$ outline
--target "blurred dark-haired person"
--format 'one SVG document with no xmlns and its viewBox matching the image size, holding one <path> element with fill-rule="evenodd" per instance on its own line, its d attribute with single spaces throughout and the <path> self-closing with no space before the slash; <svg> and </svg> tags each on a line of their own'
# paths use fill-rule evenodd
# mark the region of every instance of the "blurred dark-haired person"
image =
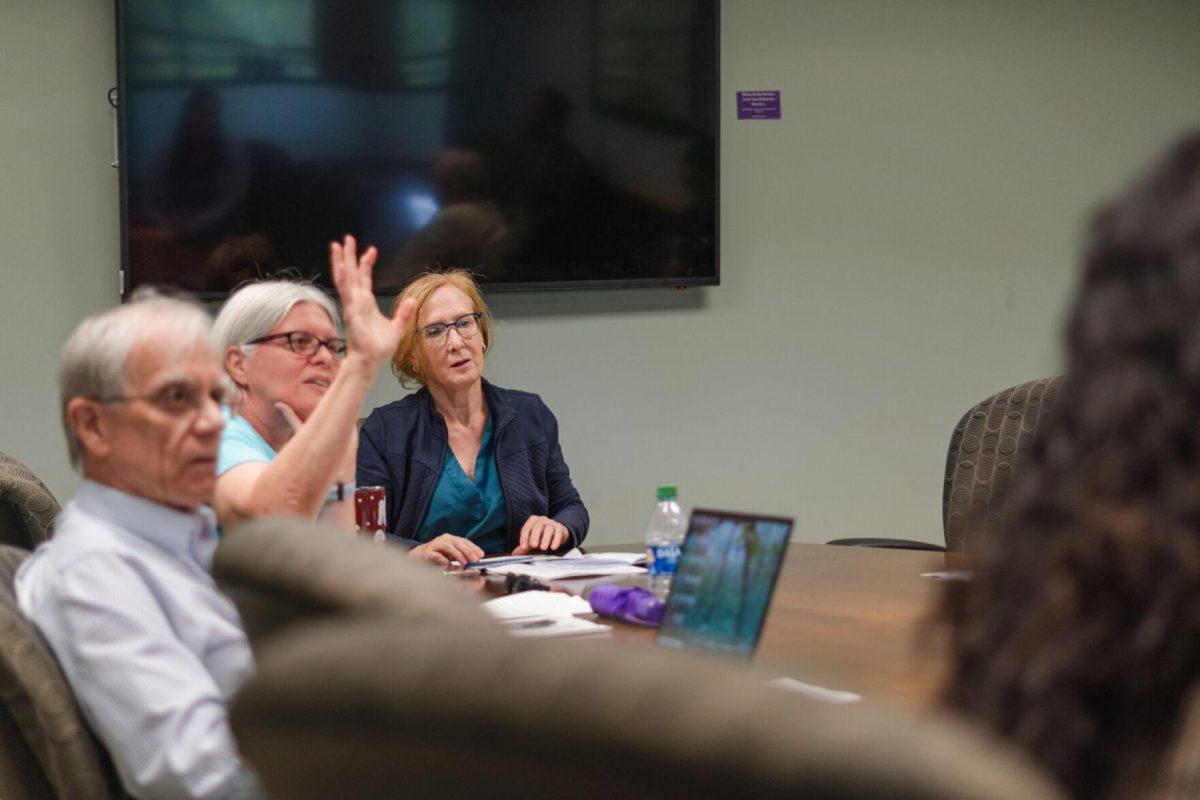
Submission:
<svg viewBox="0 0 1200 800">
<path fill-rule="evenodd" d="M 226 300 L 214 323 L 213 338 L 223 359 L 235 412 L 227 411 L 227 426 L 222 436 L 214 507 L 224 530 L 247 519 L 270 515 L 314 518 L 323 513 L 350 531 L 353 527 L 358 414 L 382 364 L 392 355 L 412 314 L 412 303 L 400 304 L 391 320 L 380 313 L 372 288 L 371 271 L 377 256 L 372 246 L 359 258 L 355 240 L 347 235 L 343 243 L 331 243 L 330 264 L 345 316 L 345 338 L 337 307 L 329 296 L 310 283 L 276 280 L 248 284 Z"/>
<path fill-rule="evenodd" d="M 193 91 L 185 101 L 180 120 L 171 140 L 162 176 L 154 191 L 157 209 L 177 237 L 214 247 L 229 231 L 239 232 L 244 227 L 253 169 L 245 143 L 227 133 L 223 124 L 223 104 L 220 96 L 214 89 L 202 88 Z"/>
<path fill-rule="evenodd" d="M 1075 798 L 1200 797 L 1200 574 L 1200 133 L 1181 140 L 1095 216 L 1087 244 L 1081 284 L 1066 326 L 1067 380 L 1054 417 L 1038 438 L 1014 489 L 1002 528 L 988 531 L 975 554 L 975 580 L 950 588 L 942 608 L 951 625 L 952 665 L 945 697 L 949 704 L 1022 746 L 1052 772 Z"/>
<path fill-rule="evenodd" d="M 558 552 L 579 545 L 587 534 L 589 516 L 572 482 L 560 448 L 556 418 L 536 394 L 496 387 L 483 378 L 485 354 L 493 340 L 493 320 L 474 279 L 462 269 L 419 276 L 396 299 L 397 308 L 411 303 L 415 310 L 391 364 L 402 385 L 420 384 L 420 391 L 373 411 L 363 425 L 358 448 L 357 477 L 359 484 L 385 486 L 389 530 L 413 544 L 412 555 L 444 565 L 474 561 L 488 553 Z"/>
<path fill-rule="evenodd" d="M 14 586 L 19 604 L 48 640 L 90 725 L 109 751 L 125 791 L 137 798 L 235 798 L 260 796 L 257 781 L 240 758 L 228 724 L 227 703 L 254 668 L 251 655 L 235 606 L 216 588 L 209 571 L 216 540 L 214 515 L 208 508 L 215 487 L 215 466 L 222 427 L 223 374 L 209 340 L 209 317 L 199 306 L 182 300 L 143 294 L 130 303 L 83 321 L 63 347 L 59 377 L 61 414 L 72 463 L 83 473 L 83 486 L 58 517 L 54 537 L 36 550 L 19 569 Z"/>
</svg>

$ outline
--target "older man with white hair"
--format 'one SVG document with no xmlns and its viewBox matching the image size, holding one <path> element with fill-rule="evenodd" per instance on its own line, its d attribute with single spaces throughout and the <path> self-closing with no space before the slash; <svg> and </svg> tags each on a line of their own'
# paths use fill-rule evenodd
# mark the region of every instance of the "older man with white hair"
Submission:
<svg viewBox="0 0 1200 800">
<path fill-rule="evenodd" d="M 239 756 L 228 724 L 227 703 L 254 667 L 236 607 L 216 588 L 208 570 L 216 541 L 211 503 L 222 420 L 223 371 L 209 341 L 210 319 L 197 304 L 152 293 L 83 321 L 63 347 L 60 372 L 61 414 L 73 464 L 83 473 L 84 485 L 58 518 L 54 537 L 26 560 L 15 579 L 19 604 L 49 641 L 92 727 L 108 749 L 125 789 L 136 798 L 237 798 L 261 796 L 258 783 Z"/>
</svg>

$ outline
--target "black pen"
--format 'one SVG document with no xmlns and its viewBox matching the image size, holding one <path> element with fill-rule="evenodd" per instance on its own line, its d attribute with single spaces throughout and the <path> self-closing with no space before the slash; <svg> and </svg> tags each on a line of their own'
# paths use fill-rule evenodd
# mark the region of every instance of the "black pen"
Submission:
<svg viewBox="0 0 1200 800">
<path fill-rule="evenodd" d="M 518 624 L 513 627 L 516 629 L 531 629 L 547 627 L 554 625 L 557 620 L 553 618 L 546 618 Z"/>
</svg>

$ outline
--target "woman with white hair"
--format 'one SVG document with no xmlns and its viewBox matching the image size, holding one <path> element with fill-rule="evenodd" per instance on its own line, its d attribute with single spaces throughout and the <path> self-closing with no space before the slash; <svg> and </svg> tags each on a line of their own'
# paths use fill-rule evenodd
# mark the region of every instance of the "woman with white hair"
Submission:
<svg viewBox="0 0 1200 800">
<path fill-rule="evenodd" d="M 359 259 L 355 239 L 347 235 L 343 243 L 331 242 L 330 267 L 345 317 L 345 338 L 337 308 L 326 294 L 310 284 L 291 281 L 265 281 L 246 286 L 229 297 L 216 318 L 212 335 L 231 385 L 232 412 L 222 435 L 214 507 L 222 528 L 227 530 L 247 519 L 267 515 L 315 517 L 326 507 L 338 522 L 352 529 L 358 412 L 382 364 L 392 356 L 413 312 L 414 304 L 398 307 L 392 320 L 381 315 L 372 290 L 371 270 L 378 254 L 372 246 Z"/>
</svg>

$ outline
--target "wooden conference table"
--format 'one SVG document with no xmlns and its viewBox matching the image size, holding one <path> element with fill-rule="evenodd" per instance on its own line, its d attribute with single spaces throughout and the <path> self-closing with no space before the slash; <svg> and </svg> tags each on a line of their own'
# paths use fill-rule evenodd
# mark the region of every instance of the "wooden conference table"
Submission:
<svg viewBox="0 0 1200 800">
<path fill-rule="evenodd" d="M 828 688 L 856 692 L 867 698 L 915 708 L 927 708 L 932 704 L 942 677 L 941 643 L 923 627 L 943 584 L 920 574 L 958 568 L 958 556 L 931 552 L 794 543 L 789 546 L 755 658 L 756 668 Z M 614 621 L 613 634 L 616 639 L 650 641 L 655 631 Z M 614 581 L 610 578 L 557 581 L 551 587 L 582 594 L 592 585 Z M 589 552 L 618 551 L 635 552 L 639 545 L 588 547 Z"/>
</svg>

